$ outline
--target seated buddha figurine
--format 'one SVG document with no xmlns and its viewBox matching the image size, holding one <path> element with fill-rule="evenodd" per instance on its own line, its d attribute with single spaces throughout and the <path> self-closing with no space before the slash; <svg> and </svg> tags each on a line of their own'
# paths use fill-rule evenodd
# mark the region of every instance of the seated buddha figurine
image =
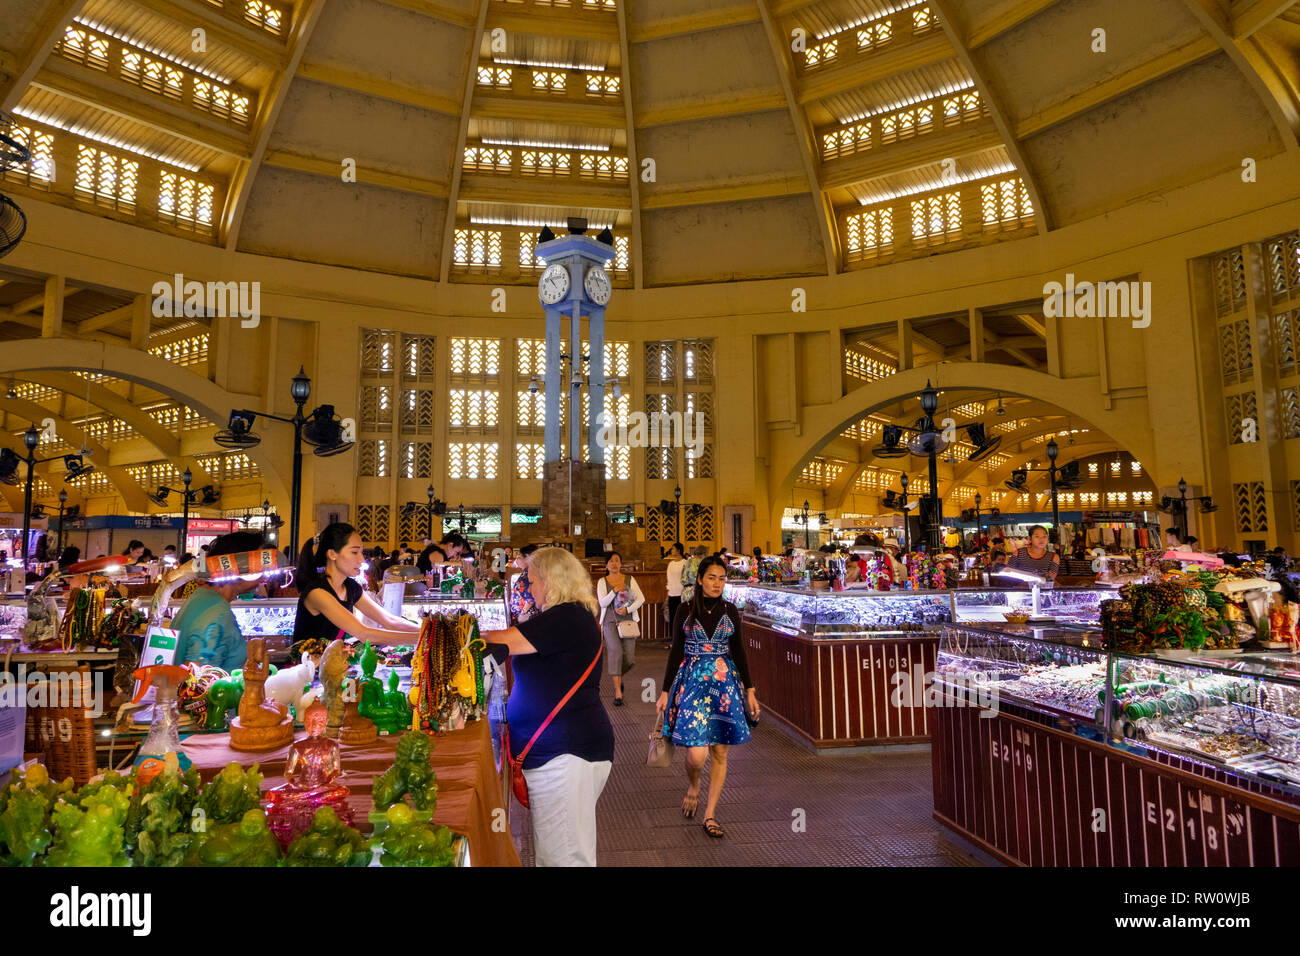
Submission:
<svg viewBox="0 0 1300 956">
<path fill-rule="evenodd" d="M 269 791 L 266 797 L 268 824 L 282 846 L 286 847 L 298 833 L 309 828 L 315 813 L 322 806 L 331 806 L 341 821 L 350 825 L 352 821 L 352 812 L 348 805 L 349 787 L 333 782 L 342 774 L 339 743 L 325 735 L 328 716 L 326 708 L 318 701 L 308 707 L 304 717 L 307 736 L 291 745 L 284 773 L 286 783 Z"/>
<path fill-rule="evenodd" d="M 266 699 L 264 689 L 269 666 L 264 640 L 255 637 L 247 642 L 247 660 L 243 670 L 244 692 L 239 702 L 238 715 L 230 724 L 231 749 L 243 751 L 263 751 L 277 749 L 293 741 L 293 718 L 276 702 Z"/>
</svg>

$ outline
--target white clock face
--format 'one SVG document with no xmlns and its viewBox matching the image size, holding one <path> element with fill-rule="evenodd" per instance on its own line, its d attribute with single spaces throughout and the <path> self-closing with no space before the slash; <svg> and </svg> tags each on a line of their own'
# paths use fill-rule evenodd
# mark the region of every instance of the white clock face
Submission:
<svg viewBox="0 0 1300 956">
<path fill-rule="evenodd" d="M 607 273 L 601 266 L 594 266 L 585 273 L 584 286 L 591 301 L 602 306 L 608 303 L 611 293 L 611 283 Z"/>
<path fill-rule="evenodd" d="M 556 263 L 547 267 L 542 274 L 539 281 L 539 297 L 544 304 L 555 304 L 563 300 L 568 293 L 570 286 L 569 272 L 566 266 L 562 264 Z"/>
</svg>

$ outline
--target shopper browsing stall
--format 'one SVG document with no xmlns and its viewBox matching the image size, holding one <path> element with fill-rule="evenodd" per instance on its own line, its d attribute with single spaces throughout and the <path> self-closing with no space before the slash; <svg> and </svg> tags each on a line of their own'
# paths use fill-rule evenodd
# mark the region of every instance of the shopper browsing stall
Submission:
<svg viewBox="0 0 1300 956">
<path fill-rule="evenodd" d="M 607 654 L 607 672 L 613 677 L 616 707 L 623 704 L 623 676 L 634 666 L 636 640 L 639 635 L 639 609 L 644 603 L 645 599 L 633 576 L 623 574 L 620 554 L 615 551 L 610 554 L 606 563 L 607 574 L 597 584 L 597 597 L 600 608 L 600 623 Z"/>
<path fill-rule="evenodd" d="M 360 571 L 363 560 L 362 539 L 349 524 L 338 522 L 330 525 L 303 546 L 295 576 L 299 597 L 294 629 L 294 639 L 318 638 L 328 642 L 347 634 L 375 645 L 411 644 L 421 626 L 391 614 L 375 602 L 354 579 Z M 363 625 L 353 612 L 358 609 L 372 620 L 383 622 L 386 628 L 373 628 Z"/>
<path fill-rule="evenodd" d="M 671 623 L 682 600 L 683 587 L 682 574 L 686 564 L 684 546 L 679 541 L 671 546 L 666 572 L 666 582 L 668 621 Z"/>
<path fill-rule="evenodd" d="M 725 567 L 717 557 L 707 557 L 700 563 L 695 594 L 690 602 L 682 605 L 673 623 L 673 641 L 664 678 L 665 691 L 658 697 L 657 713 L 662 719 L 662 733 L 676 744 L 687 748 L 686 766 L 688 789 L 682 804 L 683 815 L 691 819 L 697 812 L 702 768 L 709 757 L 713 760 L 703 826 L 709 837 L 720 838 L 726 835 L 714 816 L 726 777 L 728 747 L 750 741 L 747 713 L 755 720 L 760 712 L 755 689 L 750 680 L 742 638 L 739 610 L 721 597 L 726 581 Z"/>
<path fill-rule="evenodd" d="M 596 619 L 598 607 L 587 571 L 576 557 L 563 548 L 545 547 L 530 555 L 527 568 L 532 594 L 541 612 L 514 627 L 482 634 L 490 649 L 513 656 L 514 684 L 507 711 L 512 755 L 523 755 L 522 769 L 527 785 L 536 866 L 594 866 L 596 862 L 596 803 L 608 779 L 614 753 L 613 729 L 599 695 L 600 675 L 596 666 L 604 645 Z M 563 705 L 546 724 L 548 716 L 562 700 Z"/>
</svg>

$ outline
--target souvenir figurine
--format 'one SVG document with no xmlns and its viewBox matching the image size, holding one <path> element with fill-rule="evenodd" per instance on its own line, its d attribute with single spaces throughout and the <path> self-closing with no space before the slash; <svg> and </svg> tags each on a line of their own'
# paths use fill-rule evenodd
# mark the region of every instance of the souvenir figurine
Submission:
<svg viewBox="0 0 1300 956">
<path fill-rule="evenodd" d="M 335 640 L 326 649 L 321 658 L 320 667 L 320 678 L 323 688 L 323 699 L 328 715 L 326 735 L 332 738 L 337 738 L 343 723 L 345 712 L 343 696 L 343 687 L 348 671 L 348 652 L 342 640 Z"/>
<path fill-rule="evenodd" d="M 268 662 L 264 639 L 254 638 L 247 642 L 247 660 L 243 670 L 244 692 L 239 702 L 238 715 L 230 724 L 231 749 L 243 751 L 264 751 L 278 749 L 293 740 L 293 718 L 287 714 L 287 710 L 272 700 L 266 700 L 264 686 L 268 676 Z"/>
<path fill-rule="evenodd" d="M 286 783 L 269 791 L 266 796 L 267 814 L 271 831 L 275 834 L 282 848 L 286 848 L 297 834 L 308 829 L 317 810 L 324 806 L 332 807 L 339 819 L 350 825 L 353 813 L 348 806 L 349 788 L 334 782 L 342 773 L 339 743 L 325 736 L 328 716 L 325 706 L 316 701 L 308 708 L 304 717 L 307 736 L 291 745 L 284 774 Z"/>
<path fill-rule="evenodd" d="M 310 689 L 315 673 L 316 666 L 309 654 L 304 652 L 301 656 L 301 662 L 295 666 L 282 669 L 267 679 L 265 687 L 266 695 L 287 710 L 293 708 L 297 723 L 302 724 L 304 713 L 318 694 Z"/>
</svg>

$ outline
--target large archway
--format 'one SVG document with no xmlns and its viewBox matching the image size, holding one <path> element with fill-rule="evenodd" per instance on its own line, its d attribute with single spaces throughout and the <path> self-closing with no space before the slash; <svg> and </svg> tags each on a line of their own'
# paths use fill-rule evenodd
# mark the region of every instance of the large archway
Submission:
<svg viewBox="0 0 1300 956">
<path fill-rule="evenodd" d="M 0 375 L 26 375 L 38 380 L 43 376 L 74 372 L 94 372 L 130 381 L 155 390 L 192 408 L 210 421 L 224 424 L 232 408 L 262 409 L 264 402 L 262 396 L 231 392 L 188 370 L 146 352 L 95 341 L 64 337 L 9 340 L 0 351 Z M 289 451 L 262 444 L 246 451 L 261 470 L 263 479 L 274 497 L 288 501 L 288 485 L 282 476 L 289 464 Z M 158 426 L 155 442 L 167 457 L 188 464 L 198 475 L 203 470 L 193 455 L 186 453 L 177 437 Z M 56 377 L 52 384 L 63 384 Z"/>
<path fill-rule="evenodd" d="M 807 465 L 855 423 L 884 408 L 910 402 L 909 408 L 916 409 L 915 399 L 928 382 L 959 397 L 963 391 L 986 394 L 993 390 L 1007 398 L 1027 399 L 1039 406 L 1056 408 L 1094 434 L 1137 457 L 1157 485 L 1162 484 L 1144 395 L 1107 400 L 1096 378 L 1065 379 L 1021 367 L 987 363 L 943 363 L 906 370 L 856 388 L 831 405 L 806 406 L 800 434 L 788 432 L 772 434 L 772 466 L 769 472 L 770 528 L 777 534 L 784 509 L 794 503 L 796 484 Z M 975 419 L 957 417 L 962 424 Z"/>
</svg>

